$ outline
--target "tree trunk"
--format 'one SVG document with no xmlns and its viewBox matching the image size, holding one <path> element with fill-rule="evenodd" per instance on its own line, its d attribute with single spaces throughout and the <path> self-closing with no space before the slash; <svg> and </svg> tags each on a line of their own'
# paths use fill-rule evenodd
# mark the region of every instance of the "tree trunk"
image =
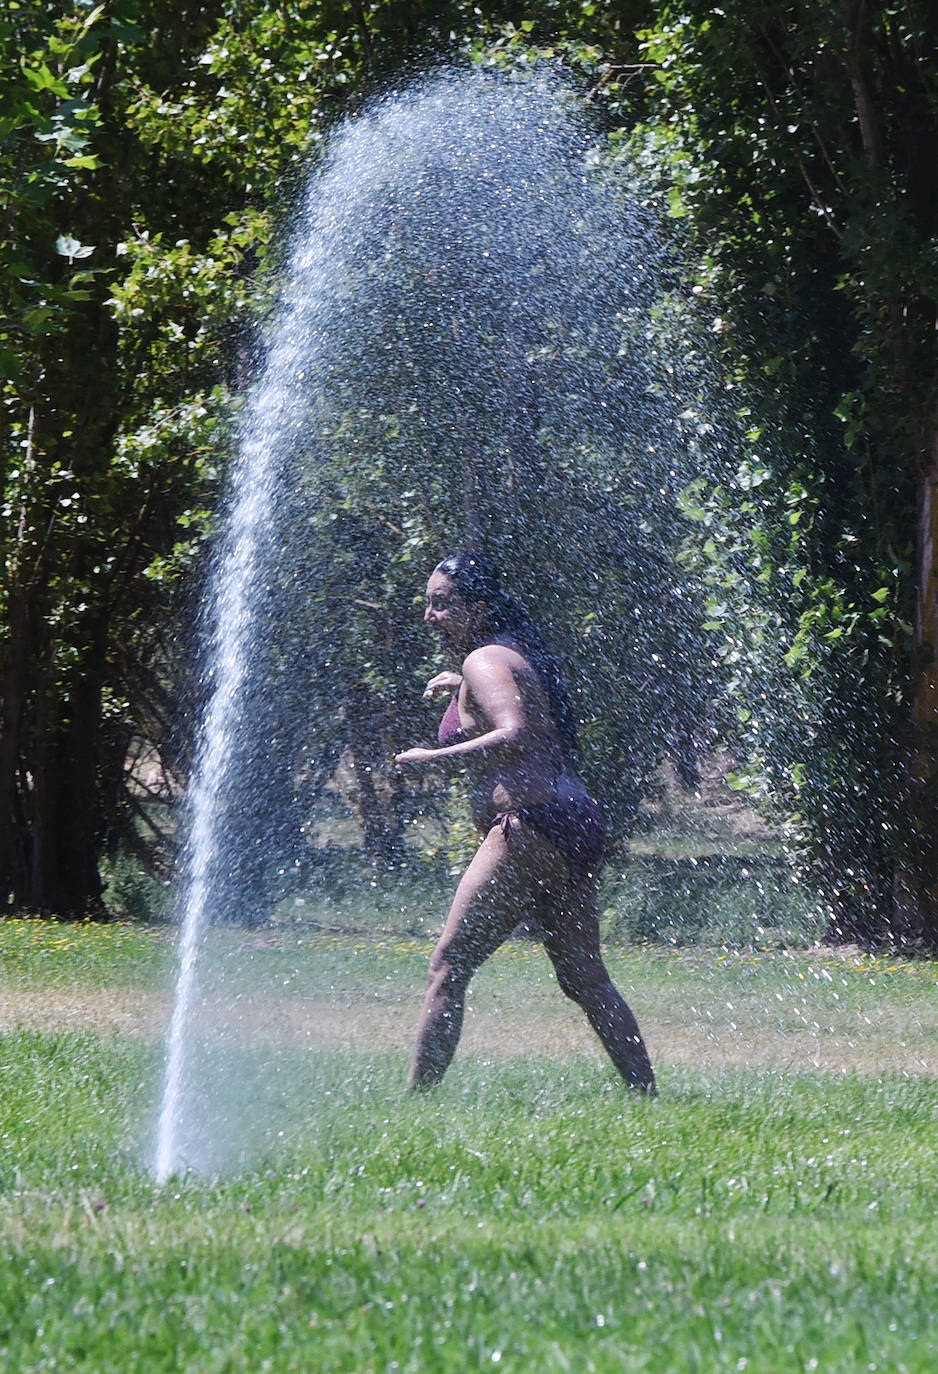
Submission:
<svg viewBox="0 0 938 1374">
<path fill-rule="evenodd" d="M 95 643 L 61 696 L 55 694 L 54 684 L 45 684 L 45 719 L 38 721 L 38 754 L 33 773 L 33 828 L 27 901 L 33 910 L 67 919 L 103 915 L 101 880 L 97 869 L 101 840 L 101 810 L 98 792 L 97 762 L 99 739 L 103 644 Z"/>
<path fill-rule="evenodd" d="M 27 839 L 19 786 L 22 745 L 21 735 L 27 691 L 27 677 L 30 618 L 28 604 L 21 588 L 14 588 L 11 593 L 8 619 L 9 629 L 8 651 L 0 682 L 0 909 L 20 899 L 25 890 L 27 865 Z"/>
<path fill-rule="evenodd" d="M 486 481 L 483 462 L 477 437 L 467 427 L 462 434 L 462 486 L 463 546 L 470 551 L 486 551 L 490 519 L 484 498 Z"/>
<path fill-rule="evenodd" d="M 917 542 L 917 590 L 914 673 L 910 739 L 906 760 L 906 820 L 894 886 L 892 926 L 893 938 L 904 945 L 923 945 L 933 951 L 938 950 L 938 828 L 935 811 L 938 800 L 938 432 L 931 439 L 929 462 L 919 487 Z"/>
<path fill-rule="evenodd" d="M 379 794 L 374 782 L 374 772 L 364 756 L 356 758 L 356 768 L 358 814 L 363 836 L 363 846 L 369 862 L 389 869 L 398 867 L 404 859 L 404 844 L 403 831 L 398 808 L 393 805 L 393 798 L 386 799 Z"/>
</svg>

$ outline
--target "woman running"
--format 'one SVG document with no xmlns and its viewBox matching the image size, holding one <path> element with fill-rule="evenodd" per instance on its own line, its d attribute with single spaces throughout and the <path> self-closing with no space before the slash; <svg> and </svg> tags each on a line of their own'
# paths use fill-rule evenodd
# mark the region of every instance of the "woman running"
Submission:
<svg viewBox="0 0 938 1374">
<path fill-rule="evenodd" d="M 429 968 L 429 984 L 408 1084 L 419 1089 L 438 1083 L 452 1059 L 461 1033 L 466 990 L 473 974 L 523 920 L 544 943 L 563 992 L 580 1005 L 626 1084 L 640 1092 L 655 1093 L 654 1075 L 636 1020 L 610 979 L 600 953 L 595 884 L 604 852 L 605 829 L 599 808 L 576 773 L 576 736 L 572 710 L 558 667 L 524 608 L 501 590 L 495 569 L 480 555 L 457 552 L 436 566 L 427 584 L 425 621 L 440 637 L 444 648 L 463 657 L 461 673 L 443 672 L 429 681 L 424 696 L 453 692 L 438 731 L 438 748 L 412 748 L 396 756 L 399 765 L 450 763 L 470 770 L 472 815 L 484 838 L 459 884 Z"/>
</svg>

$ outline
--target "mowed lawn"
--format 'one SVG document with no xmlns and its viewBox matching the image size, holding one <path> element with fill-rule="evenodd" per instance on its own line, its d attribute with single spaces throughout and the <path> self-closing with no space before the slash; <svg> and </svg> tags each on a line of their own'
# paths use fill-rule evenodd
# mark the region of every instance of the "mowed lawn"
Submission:
<svg viewBox="0 0 938 1374">
<path fill-rule="evenodd" d="M 429 941 L 328 935 L 294 929 L 211 933 L 203 963 L 186 1150 L 194 1171 L 159 1188 L 149 1173 L 173 970 L 171 931 L 13 921 L 0 924 L 0 1365 L 13 1371 L 423 1371 L 475 1369 L 550 1371 L 932 1371 L 938 1367 L 938 970 L 931 964 L 817 952 L 632 949 L 610 953 L 610 966 L 645 1030 L 662 1089 L 655 1102 L 630 1099 L 555 984 L 543 953 L 527 942 L 507 945 L 478 976 L 457 1061 L 439 1091 L 413 1099 L 401 1092 Z"/>
</svg>

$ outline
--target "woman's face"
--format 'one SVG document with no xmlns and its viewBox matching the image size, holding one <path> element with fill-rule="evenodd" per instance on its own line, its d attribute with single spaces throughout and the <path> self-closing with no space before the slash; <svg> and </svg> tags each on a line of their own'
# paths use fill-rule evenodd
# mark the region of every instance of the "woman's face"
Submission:
<svg viewBox="0 0 938 1374">
<path fill-rule="evenodd" d="M 470 606 L 458 592 L 451 578 L 444 573 L 433 571 L 427 585 L 424 621 L 440 638 L 444 645 L 458 649 L 468 648 L 478 627 L 480 607 Z"/>
</svg>

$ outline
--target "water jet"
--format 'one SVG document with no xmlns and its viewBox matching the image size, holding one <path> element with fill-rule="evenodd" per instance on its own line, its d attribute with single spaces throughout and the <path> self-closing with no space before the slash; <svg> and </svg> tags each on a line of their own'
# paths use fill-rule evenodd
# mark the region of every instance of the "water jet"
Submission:
<svg viewBox="0 0 938 1374">
<path fill-rule="evenodd" d="M 612 155 L 575 94 L 558 79 L 448 72 L 383 98 L 338 129 L 298 211 L 291 261 L 256 383 L 247 400 L 206 610 L 204 673 L 207 700 L 188 803 L 179 961 L 155 1164 L 158 1180 L 200 1165 L 198 1137 L 212 1114 L 198 1063 L 199 959 L 207 930 L 219 922 L 256 926 L 301 882 L 310 857 L 303 819 L 341 764 L 354 770 L 360 822 L 395 864 L 406 854 L 408 811 L 385 769 L 394 747 L 417 736 L 421 697 L 401 679 L 420 676 L 426 656 L 412 602 L 426 568 L 447 545 L 477 543 L 493 550 L 546 622 L 561 628 L 594 781 L 619 825 L 629 824 L 642 782 L 662 745 L 682 735 L 706 694 L 705 669 L 693 654 L 697 616 L 692 591 L 672 577 L 671 547 L 680 528 L 677 495 L 699 470 L 706 419 L 698 413 L 700 356 L 686 339 L 669 351 L 660 303 L 674 283 L 653 213 L 633 172 Z"/>
</svg>

